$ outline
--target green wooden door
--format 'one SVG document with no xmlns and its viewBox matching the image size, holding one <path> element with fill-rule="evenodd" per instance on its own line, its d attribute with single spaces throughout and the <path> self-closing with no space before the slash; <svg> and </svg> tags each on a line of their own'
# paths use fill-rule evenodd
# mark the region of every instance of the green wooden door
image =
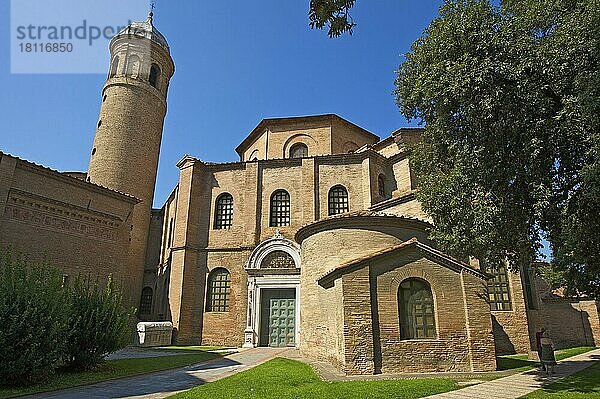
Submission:
<svg viewBox="0 0 600 399">
<path fill-rule="evenodd" d="M 295 289 L 266 289 L 261 292 L 262 297 L 261 302 L 261 340 L 260 344 L 263 346 L 278 347 L 295 346 L 295 319 L 296 315 L 295 302 Z"/>
</svg>

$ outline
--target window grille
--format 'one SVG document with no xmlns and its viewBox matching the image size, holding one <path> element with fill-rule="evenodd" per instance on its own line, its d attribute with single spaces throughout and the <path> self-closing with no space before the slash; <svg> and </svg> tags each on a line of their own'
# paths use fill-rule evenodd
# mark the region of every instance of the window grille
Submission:
<svg viewBox="0 0 600 399">
<path fill-rule="evenodd" d="M 151 313 L 153 295 L 153 291 L 152 288 L 148 287 L 144 287 L 142 291 L 141 296 L 139 311 L 140 314 L 144 314 L 146 315 Z"/>
<path fill-rule="evenodd" d="M 330 189 L 328 197 L 328 215 L 334 215 L 347 212 L 349 211 L 349 204 L 348 193 L 345 187 L 340 185 L 336 185 Z"/>
<path fill-rule="evenodd" d="M 293 145 L 290 149 L 290 158 L 299 158 L 308 157 L 308 146 L 302 143 L 298 143 Z"/>
<path fill-rule="evenodd" d="M 232 227 L 233 215 L 233 196 L 227 193 L 223 193 L 217 198 L 215 210 L 215 218 L 214 229 L 228 229 Z"/>
<path fill-rule="evenodd" d="M 508 274 L 505 266 L 503 264 L 496 267 L 491 267 L 485 271 L 494 276 L 488 280 L 487 289 L 488 287 L 488 296 L 491 310 L 494 311 L 498 310 L 502 311 L 511 310 L 512 308 L 510 296 L 510 291 L 509 287 Z"/>
<path fill-rule="evenodd" d="M 229 297 L 231 282 L 230 274 L 225 268 L 219 268 L 214 270 L 209 274 L 208 285 L 208 294 L 206 310 L 208 312 L 225 312 L 229 310 Z"/>
<path fill-rule="evenodd" d="M 290 209 L 291 211 L 290 197 L 288 192 L 284 190 L 278 190 L 273 193 L 271 197 L 270 216 L 270 226 L 273 227 L 290 226 Z"/>
</svg>

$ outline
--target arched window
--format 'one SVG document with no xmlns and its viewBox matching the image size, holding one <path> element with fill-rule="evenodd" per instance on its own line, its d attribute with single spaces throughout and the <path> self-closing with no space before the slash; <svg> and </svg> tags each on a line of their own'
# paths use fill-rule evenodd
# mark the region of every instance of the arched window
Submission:
<svg viewBox="0 0 600 399">
<path fill-rule="evenodd" d="M 142 290 L 139 310 L 139 314 L 142 315 L 149 315 L 151 312 L 152 308 L 153 292 L 152 288 L 148 287 L 144 287 Z"/>
<path fill-rule="evenodd" d="M 484 267 L 485 271 L 493 276 L 488 281 L 487 287 L 491 311 L 507 311 L 512 309 L 510 295 L 508 276 L 506 268 L 503 263 L 496 267 Z"/>
<path fill-rule="evenodd" d="M 398 304 L 401 339 L 423 339 L 436 337 L 436 331 L 434 313 L 433 297 L 431 289 L 428 283 L 423 280 L 415 278 L 411 278 L 401 282 L 398 292 Z"/>
<path fill-rule="evenodd" d="M 117 74 L 118 70 L 119 62 L 119 56 L 115 56 L 113 59 L 110 70 L 109 75 L 109 77 L 113 77 Z"/>
<path fill-rule="evenodd" d="M 359 147 L 356 143 L 349 141 L 343 144 L 343 152 L 346 153 L 354 153 Z"/>
<path fill-rule="evenodd" d="M 273 227 L 290 226 L 290 211 L 291 207 L 290 202 L 290 196 L 288 192 L 284 190 L 277 190 L 271 195 L 270 208 L 270 226 Z"/>
<path fill-rule="evenodd" d="M 149 82 L 153 87 L 158 88 L 158 83 L 160 76 L 161 73 L 160 68 L 158 65 L 153 63 L 151 66 L 150 71 L 149 78 Z"/>
<path fill-rule="evenodd" d="M 349 206 L 348 193 L 345 187 L 341 185 L 336 185 L 330 189 L 328 196 L 328 215 L 334 215 L 347 212 L 349 211 Z"/>
<path fill-rule="evenodd" d="M 378 192 L 379 196 L 384 197 L 386 197 L 385 182 L 385 175 L 381 174 L 378 177 Z"/>
<path fill-rule="evenodd" d="M 127 76 L 131 78 L 137 78 L 139 74 L 140 68 L 140 58 L 136 55 L 131 55 L 128 60 L 127 65 Z"/>
<path fill-rule="evenodd" d="M 219 195 L 216 201 L 215 214 L 214 229 L 228 229 L 232 227 L 233 213 L 233 198 L 231 194 L 227 193 L 222 193 L 224 194 Z"/>
<path fill-rule="evenodd" d="M 218 268 L 210 272 L 208 280 L 206 312 L 225 312 L 229 310 L 229 297 L 231 282 L 230 274 L 225 268 Z"/>
<path fill-rule="evenodd" d="M 259 152 L 258 149 L 254 149 L 248 158 L 248 160 L 253 161 L 259 160 L 258 159 Z"/>
<path fill-rule="evenodd" d="M 302 143 L 297 143 L 293 145 L 292 145 L 289 151 L 289 157 L 292 158 L 299 158 L 308 157 L 308 148 L 306 144 Z"/>
</svg>

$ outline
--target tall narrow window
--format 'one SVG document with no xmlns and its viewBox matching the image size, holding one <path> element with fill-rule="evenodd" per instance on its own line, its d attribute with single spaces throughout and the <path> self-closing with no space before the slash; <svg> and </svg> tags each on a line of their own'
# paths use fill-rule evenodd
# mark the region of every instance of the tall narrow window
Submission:
<svg viewBox="0 0 600 399">
<path fill-rule="evenodd" d="M 382 174 L 381 173 L 378 177 L 378 190 L 379 196 L 386 198 L 385 181 L 385 176 Z"/>
<path fill-rule="evenodd" d="M 523 282 L 524 290 L 526 294 L 526 304 L 528 309 L 532 310 L 536 309 L 536 305 L 534 295 L 534 287 L 532 281 L 532 275 L 531 277 L 532 272 L 531 268 L 528 264 L 523 267 Z"/>
<path fill-rule="evenodd" d="M 118 70 L 119 62 L 119 56 L 115 56 L 113 59 L 110 70 L 109 75 L 109 77 L 113 77 L 117 74 Z"/>
<path fill-rule="evenodd" d="M 336 185 L 330 189 L 328 196 L 328 215 L 334 215 L 347 212 L 349 211 L 349 206 L 348 193 L 345 187 L 341 185 Z"/>
<path fill-rule="evenodd" d="M 291 209 L 290 200 L 290 196 L 288 192 L 284 190 L 277 190 L 271 195 L 270 208 L 270 226 L 273 227 L 290 226 L 290 213 Z"/>
<path fill-rule="evenodd" d="M 139 313 L 141 315 L 148 315 L 151 313 L 153 296 L 153 292 L 152 288 L 148 287 L 144 287 L 141 294 L 141 298 L 140 302 Z"/>
<path fill-rule="evenodd" d="M 510 310 L 512 309 L 510 295 L 508 276 L 506 268 L 504 264 L 501 264 L 495 267 L 487 267 L 485 271 L 493 276 L 493 277 L 488 280 L 487 289 L 488 287 L 488 296 L 491 310 L 494 311 L 498 310 L 503 311 Z"/>
<path fill-rule="evenodd" d="M 308 157 L 308 148 L 306 144 L 302 143 L 297 143 L 293 145 L 292 146 L 289 151 L 289 157 L 292 158 L 299 158 Z"/>
<path fill-rule="evenodd" d="M 168 239 L 168 243 L 167 247 L 170 248 L 172 247 L 173 240 L 173 236 L 174 232 L 173 233 L 174 225 L 174 220 L 175 219 L 171 218 L 169 224 Z"/>
<path fill-rule="evenodd" d="M 232 227 L 233 215 L 233 198 L 231 194 L 227 193 L 223 193 L 216 200 L 214 229 L 228 229 Z"/>
<path fill-rule="evenodd" d="M 431 289 L 428 283 L 423 280 L 415 278 L 410 278 L 401 283 L 398 292 L 398 302 L 400 329 L 401 339 L 423 339 L 436 337 L 433 297 Z"/>
<path fill-rule="evenodd" d="M 149 78 L 149 82 L 153 87 L 158 88 L 158 83 L 160 75 L 160 67 L 156 64 L 152 64 L 150 70 Z"/>
<path fill-rule="evenodd" d="M 207 299 L 206 312 L 225 312 L 229 310 L 229 297 L 231 282 L 230 274 L 225 268 L 217 268 L 210 273 L 208 280 Z"/>
</svg>

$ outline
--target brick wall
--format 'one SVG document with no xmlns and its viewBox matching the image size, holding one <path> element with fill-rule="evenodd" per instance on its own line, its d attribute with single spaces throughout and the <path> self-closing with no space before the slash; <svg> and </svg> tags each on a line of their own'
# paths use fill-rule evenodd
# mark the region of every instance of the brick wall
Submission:
<svg viewBox="0 0 600 399">
<path fill-rule="evenodd" d="M 348 374 L 370 374 L 375 372 L 486 371 L 495 370 L 495 355 L 489 306 L 485 299 L 485 287 L 482 279 L 472 274 L 457 272 L 423 257 L 418 250 L 406 251 L 401 254 L 385 256 L 339 278 L 328 289 L 318 285 L 315 280 L 337 266 L 360 256 L 356 243 L 360 242 L 362 248 L 369 248 L 369 254 L 404 241 L 409 237 L 423 235 L 420 231 L 406 231 L 401 222 L 394 228 L 375 218 L 365 218 L 364 223 L 369 223 L 369 230 L 360 227 L 358 218 L 348 218 L 347 226 L 340 225 L 328 230 L 325 222 L 321 227 L 322 231 L 317 231 L 302 240 L 301 309 L 301 351 L 304 356 L 327 360 Z M 408 277 L 417 277 L 430 282 L 434 296 L 437 335 L 435 339 L 413 340 L 401 340 L 397 296 L 399 284 Z M 342 331 L 343 347 L 337 346 L 339 337 Z M 342 312 L 342 320 L 337 316 Z M 339 302 L 340 292 L 343 300 Z"/>
<path fill-rule="evenodd" d="M 551 285 L 540 276 L 532 276 L 533 287 L 534 309 L 528 311 L 532 334 L 532 347 L 535 351 L 535 333 L 545 326 L 556 348 L 564 348 L 576 346 L 600 346 L 600 321 L 597 301 L 564 297 L 560 293 L 552 292 Z"/>
<path fill-rule="evenodd" d="M 317 284 L 316 280 L 328 270 L 336 265 L 337 260 L 324 255 L 330 254 L 330 250 L 323 255 L 323 250 L 328 247 L 326 242 L 328 238 L 334 238 L 325 233 L 326 236 L 313 241 L 305 241 L 302 245 L 302 262 L 300 292 L 300 351 L 302 355 L 310 358 L 328 361 L 338 368 L 342 368 L 345 362 L 344 355 L 344 348 L 343 323 L 344 318 L 342 298 L 342 280 L 337 280 L 335 286 L 326 290 Z"/>
<path fill-rule="evenodd" d="M 499 355 L 504 354 L 525 353 L 529 353 L 532 348 L 535 349 L 531 343 L 527 310 L 521 280 L 520 273 L 508 272 L 512 310 L 506 311 L 492 311 L 492 319 L 496 351 Z"/>
<path fill-rule="evenodd" d="M 343 330 L 345 345 L 345 362 L 343 370 L 349 374 L 372 374 L 376 371 L 374 360 L 374 339 L 373 322 L 371 304 L 371 290 L 370 283 L 369 268 L 367 267 L 350 274 L 344 275 L 342 279 L 343 295 L 344 325 Z"/>
<path fill-rule="evenodd" d="M 229 271 L 231 278 L 231 288 L 229 296 L 229 310 L 225 312 L 204 312 L 202 331 L 202 344 L 207 345 L 215 345 L 241 347 L 243 343 L 244 334 L 244 330 L 246 326 L 247 300 L 247 274 L 244 268 L 245 263 L 250 255 L 250 251 L 217 251 L 219 252 L 208 252 L 206 268 L 209 272 L 217 268 L 224 268 Z M 206 301 L 209 296 L 205 295 L 205 300 L 204 309 L 206 309 Z M 201 269 L 205 266 L 201 264 Z"/>
<path fill-rule="evenodd" d="M 45 258 L 58 267 L 72 280 L 79 274 L 105 279 L 109 274 L 113 274 L 113 280 L 124 287 L 126 303 L 138 307 L 142 275 L 128 266 L 127 257 L 129 249 L 130 229 L 128 218 L 134 207 L 135 200 L 114 192 L 0 153 L 0 188 L 2 195 L 0 202 L 0 248 L 12 247 L 14 251 L 24 253 L 33 261 L 40 261 Z"/>
<path fill-rule="evenodd" d="M 465 292 L 460 274 L 448 269 L 420 256 L 415 250 L 401 258 L 389 259 L 377 266 L 377 298 L 380 328 L 382 360 L 382 372 L 473 371 L 487 371 L 495 369 L 495 358 L 489 318 L 489 306 L 477 296 L 483 296 L 482 286 L 474 281 L 470 277 L 466 277 Z M 430 284 L 434 298 L 437 339 L 401 340 L 397 297 L 398 287 L 403 280 L 412 277 L 423 279 Z M 471 308 L 469 314 L 465 308 L 465 294 L 467 303 Z M 483 346 L 477 351 L 477 345 Z"/>
<path fill-rule="evenodd" d="M 348 190 L 350 211 L 363 209 L 371 205 L 372 191 L 378 189 L 373 184 L 373 176 L 385 167 L 385 162 L 372 154 L 354 154 L 344 161 L 338 157 L 266 161 L 215 165 L 202 163 L 190 158 L 182 161 L 180 180 L 176 192 L 165 206 L 165 221 L 161 238 L 163 262 L 171 255 L 170 310 L 181 341 L 187 334 L 179 324 L 184 317 L 194 339 L 204 342 L 241 342 L 245 326 L 247 285 L 247 274 L 243 268 L 252 250 L 263 241 L 272 237 L 277 230 L 290 240 L 299 228 L 320 218 L 328 216 L 328 195 L 330 188 L 337 184 L 343 184 Z M 204 310 L 206 273 L 224 261 L 232 274 L 232 293 L 240 295 L 239 304 L 226 315 L 198 314 Z M 285 189 L 290 194 L 291 206 L 291 225 L 282 227 L 270 227 L 270 196 L 276 189 Z M 233 225 L 230 229 L 214 230 L 215 204 L 218 196 L 226 192 L 233 196 Z M 171 249 L 165 247 L 169 237 L 170 218 L 175 218 L 174 242 Z M 347 244 L 358 257 L 361 251 L 350 238 Z"/>
</svg>

